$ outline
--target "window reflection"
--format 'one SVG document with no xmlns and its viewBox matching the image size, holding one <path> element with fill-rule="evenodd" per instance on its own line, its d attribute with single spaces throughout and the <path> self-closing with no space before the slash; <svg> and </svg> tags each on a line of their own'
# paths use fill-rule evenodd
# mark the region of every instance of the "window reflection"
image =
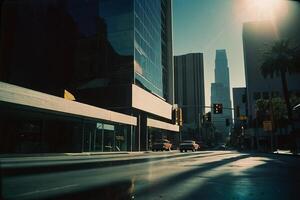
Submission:
<svg viewBox="0 0 300 200">
<path fill-rule="evenodd" d="M 50 0 L 38 1 L 24 0 L 20 1 L 4 0 L 1 6 L 1 24 L 0 81 L 6 82 L 63 97 L 63 91 L 66 89 L 76 96 L 76 100 L 86 103 L 103 105 L 103 101 L 109 101 L 103 97 L 105 88 L 116 85 L 132 83 L 133 75 L 133 0 L 115 0 L 111 1 L 101 0 L 62 0 L 58 1 Z"/>
<path fill-rule="evenodd" d="M 135 22 L 135 30 L 134 34 L 135 38 L 135 51 L 134 53 L 136 65 L 141 68 L 135 67 L 135 79 L 136 83 L 142 87 L 147 90 L 163 97 L 162 78 L 162 38 L 162 23 L 161 18 L 163 11 L 161 6 L 162 2 L 161 0 L 145 1 L 141 1 L 135 0 L 135 10 L 134 14 Z"/>
</svg>

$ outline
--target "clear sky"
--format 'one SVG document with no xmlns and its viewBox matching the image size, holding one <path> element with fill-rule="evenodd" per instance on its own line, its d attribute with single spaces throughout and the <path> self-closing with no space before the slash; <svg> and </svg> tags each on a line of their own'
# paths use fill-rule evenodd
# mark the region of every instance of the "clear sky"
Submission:
<svg viewBox="0 0 300 200">
<path fill-rule="evenodd" d="M 174 55 L 180 55 L 188 53 L 195 53 L 199 52 L 204 53 L 205 97 L 206 105 L 210 105 L 210 95 L 211 83 L 214 82 L 215 53 L 216 49 L 226 49 L 229 66 L 231 88 L 234 87 L 244 87 L 245 83 L 244 60 L 243 56 L 242 33 L 242 26 L 243 22 L 261 20 L 273 20 L 278 13 L 284 14 L 288 12 L 286 6 L 284 6 L 281 0 L 173 0 L 173 29 L 174 51 Z"/>
</svg>

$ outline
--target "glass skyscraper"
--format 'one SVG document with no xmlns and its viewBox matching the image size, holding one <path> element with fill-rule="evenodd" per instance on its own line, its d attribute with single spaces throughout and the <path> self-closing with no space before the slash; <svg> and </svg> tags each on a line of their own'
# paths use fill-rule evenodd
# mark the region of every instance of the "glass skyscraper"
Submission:
<svg viewBox="0 0 300 200">
<path fill-rule="evenodd" d="M 143 128 L 137 128 L 139 134 L 145 132 L 147 138 L 147 120 L 150 116 L 165 123 L 171 123 L 171 116 L 173 100 L 173 78 L 171 10 L 171 0 L 45 0 L 41 1 L 27 0 L 20 1 L 6 0 L 1 2 L 1 20 L 0 82 L 9 84 L 60 97 L 64 97 L 65 91 L 71 94 L 78 102 L 119 112 L 133 116 L 143 122 Z M 136 143 L 141 143 L 141 136 L 132 136 L 138 138 Z"/>
<path fill-rule="evenodd" d="M 218 139 L 224 142 L 229 135 L 232 123 L 232 109 L 230 93 L 230 85 L 229 68 L 226 51 L 225 49 L 216 50 L 215 67 L 215 82 L 211 84 L 211 103 L 213 108 L 213 104 L 222 104 L 223 108 L 223 112 L 220 114 L 216 114 L 212 111 L 212 121 L 215 127 L 216 127 L 216 131 L 218 135 Z"/>
</svg>

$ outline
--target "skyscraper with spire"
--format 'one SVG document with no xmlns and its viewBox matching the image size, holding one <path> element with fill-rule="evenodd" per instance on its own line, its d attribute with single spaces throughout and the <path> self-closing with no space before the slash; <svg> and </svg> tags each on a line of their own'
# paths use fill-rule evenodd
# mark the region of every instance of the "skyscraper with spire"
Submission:
<svg viewBox="0 0 300 200">
<path fill-rule="evenodd" d="M 222 104 L 223 108 L 223 112 L 220 114 L 214 114 L 213 109 L 212 112 L 212 121 L 216 129 L 216 133 L 218 131 L 220 140 L 225 140 L 225 139 L 228 135 L 229 134 L 232 122 L 232 115 L 230 93 L 230 85 L 229 70 L 227 57 L 225 48 L 220 50 L 216 50 L 215 67 L 215 83 L 212 83 L 211 88 L 211 104 Z"/>
</svg>

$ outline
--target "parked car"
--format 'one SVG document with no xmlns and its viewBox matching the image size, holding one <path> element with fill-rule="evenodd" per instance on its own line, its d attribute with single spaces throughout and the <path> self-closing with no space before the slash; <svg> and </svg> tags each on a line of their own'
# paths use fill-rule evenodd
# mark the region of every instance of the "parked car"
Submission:
<svg viewBox="0 0 300 200">
<path fill-rule="evenodd" d="M 160 151 L 169 150 L 170 152 L 172 145 L 169 140 L 165 139 L 161 139 L 163 140 L 159 140 L 155 142 L 154 143 L 152 147 L 152 151 Z"/>
<path fill-rule="evenodd" d="M 180 151 L 183 152 L 183 151 L 187 152 L 187 150 L 192 150 L 193 152 L 198 150 L 199 148 L 199 146 L 195 141 L 191 140 L 184 140 L 186 141 L 182 141 L 179 146 Z"/>
</svg>

